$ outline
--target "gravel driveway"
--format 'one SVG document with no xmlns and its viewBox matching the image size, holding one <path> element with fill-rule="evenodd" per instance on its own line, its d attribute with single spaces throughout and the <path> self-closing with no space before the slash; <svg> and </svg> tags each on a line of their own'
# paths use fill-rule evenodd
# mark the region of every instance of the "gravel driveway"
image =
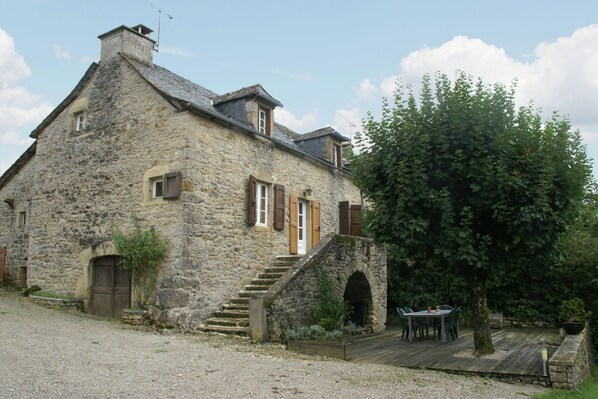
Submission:
<svg viewBox="0 0 598 399">
<path fill-rule="evenodd" d="M 376 398 L 464 398 L 489 399 L 529 397 L 542 389 L 534 386 L 508 384 L 482 378 L 457 376 L 422 370 L 413 370 L 374 364 L 357 364 L 341 361 L 321 359 L 287 352 L 278 345 L 254 345 L 239 339 L 217 336 L 164 333 L 135 328 L 84 314 L 55 311 L 32 304 L 12 291 L 0 288 L 0 398 Z"/>
</svg>

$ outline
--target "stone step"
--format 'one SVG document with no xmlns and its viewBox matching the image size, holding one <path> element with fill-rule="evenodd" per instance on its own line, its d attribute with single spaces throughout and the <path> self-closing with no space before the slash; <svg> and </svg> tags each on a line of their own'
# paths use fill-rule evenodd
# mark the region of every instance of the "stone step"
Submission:
<svg viewBox="0 0 598 399">
<path fill-rule="evenodd" d="M 271 286 L 272 285 L 277 282 L 277 279 L 269 279 L 259 278 L 251 281 L 251 285 Z"/>
<path fill-rule="evenodd" d="M 259 291 L 266 292 L 268 288 L 268 286 L 249 284 L 251 285 L 245 285 L 244 287 L 244 291 L 253 291 L 251 292 Z"/>
<path fill-rule="evenodd" d="M 240 294 L 238 298 L 232 298 L 229 302 L 234 305 L 247 305 L 247 309 L 248 308 L 249 302 L 249 296 L 251 295 L 246 296 L 242 296 Z"/>
<path fill-rule="evenodd" d="M 211 317 L 206 320 L 204 324 L 210 326 L 216 326 L 237 327 L 249 327 L 249 318 L 227 318 Z"/>
<path fill-rule="evenodd" d="M 258 274 L 258 278 L 263 279 L 273 279 L 277 280 L 278 279 L 284 275 L 284 273 L 275 273 L 271 272 L 273 273 L 262 273 Z"/>
<path fill-rule="evenodd" d="M 212 333 L 232 335 L 247 336 L 249 335 L 249 327 L 229 327 L 225 326 L 209 325 L 204 324 L 199 327 L 199 330 L 208 333 Z"/>
<path fill-rule="evenodd" d="M 290 269 L 290 267 L 276 266 L 267 266 L 269 267 L 265 267 L 264 271 L 267 273 L 278 273 L 283 274 L 289 271 Z"/>
<path fill-rule="evenodd" d="M 294 263 L 300 260 L 303 256 L 304 255 L 279 255 L 277 256 L 276 257 L 276 262 Z"/>
<path fill-rule="evenodd" d="M 242 303 L 231 303 L 233 302 L 225 304 L 222 306 L 222 310 L 239 311 L 244 311 L 248 312 L 249 308 L 248 304 Z"/>
<path fill-rule="evenodd" d="M 219 318 L 249 318 L 249 313 L 248 309 L 246 310 L 237 310 L 223 309 L 223 310 L 215 312 L 212 317 Z"/>
</svg>

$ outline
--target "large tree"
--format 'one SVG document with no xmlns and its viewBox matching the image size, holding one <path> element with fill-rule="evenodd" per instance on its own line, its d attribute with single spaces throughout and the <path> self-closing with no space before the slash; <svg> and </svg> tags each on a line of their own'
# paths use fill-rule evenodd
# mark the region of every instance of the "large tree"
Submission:
<svg viewBox="0 0 598 399">
<path fill-rule="evenodd" d="M 379 121 L 370 114 L 364 122 L 364 131 L 355 138 L 360 152 L 351 159 L 352 177 L 365 196 L 368 205 L 364 215 L 364 225 L 377 240 L 398 244 L 413 262 L 440 265 L 465 277 L 468 281 L 469 305 L 473 321 L 475 349 L 480 354 L 493 353 L 486 301 L 488 282 L 516 268 L 523 268 L 530 257 L 550 254 L 576 212 L 590 174 L 589 162 L 577 131 L 572 131 L 569 121 L 555 113 L 549 121 L 542 122 L 540 112 L 531 106 L 515 109 L 515 85 L 509 88 L 500 84 L 488 85 L 460 71 L 452 82 L 445 74 L 437 74 L 434 86 L 429 76 L 424 76 L 419 98 L 397 86 L 392 106 L 385 99 Z"/>
</svg>

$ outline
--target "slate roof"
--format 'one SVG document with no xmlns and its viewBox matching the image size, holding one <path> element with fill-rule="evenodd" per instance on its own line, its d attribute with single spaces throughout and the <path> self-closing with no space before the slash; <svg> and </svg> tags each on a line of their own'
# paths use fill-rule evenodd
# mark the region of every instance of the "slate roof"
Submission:
<svg viewBox="0 0 598 399">
<path fill-rule="evenodd" d="M 342 135 L 333 128 L 329 126 L 327 126 L 308 133 L 303 134 L 293 140 L 297 142 L 306 140 L 313 139 L 325 136 L 330 135 L 334 136 L 334 138 L 342 142 L 349 142 L 350 139 Z"/>
<path fill-rule="evenodd" d="M 282 107 L 282 103 L 275 99 L 259 84 L 256 84 L 251 86 L 240 89 L 217 97 L 213 99 L 214 106 L 226 102 L 231 101 L 242 98 L 251 97 L 256 97 L 264 101 L 274 108 L 274 107 L 278 106 Z"/>
</svg>

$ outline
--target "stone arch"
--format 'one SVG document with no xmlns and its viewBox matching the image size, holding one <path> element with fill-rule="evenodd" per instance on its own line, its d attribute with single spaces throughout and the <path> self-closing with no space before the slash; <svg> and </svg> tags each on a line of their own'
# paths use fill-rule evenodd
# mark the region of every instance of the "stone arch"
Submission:
<svg viewBox="0 0 598 399">
<path fill-rule="evenodd" d="M 351 321 L 358 326 L 362 326 L 372 324 L 371 316 L 374 305 L 373 302 L 371 286 L 365 274 L 360 271 L 356 271 L 348 278 L 343 295 L 344 300 L 348 302 L 352 306 L 353 310 Z"/>
<path fill-rule="evenodd" d="M 84 309 L 87 311 L 89 305 L 89 301 L 91 297 L 92 278 L 93 264 L 95 259 L 106 256 L 112 256 L 117 255 L 115 251 L 113 243 L 111 241 L 107 241 L 87 248 L 79 253 L 79 266 L 82 273 L 80 278 L 77 282 L 75 293 L 76 297 L 83 298 L 84 304 Z"/>
</svg>

